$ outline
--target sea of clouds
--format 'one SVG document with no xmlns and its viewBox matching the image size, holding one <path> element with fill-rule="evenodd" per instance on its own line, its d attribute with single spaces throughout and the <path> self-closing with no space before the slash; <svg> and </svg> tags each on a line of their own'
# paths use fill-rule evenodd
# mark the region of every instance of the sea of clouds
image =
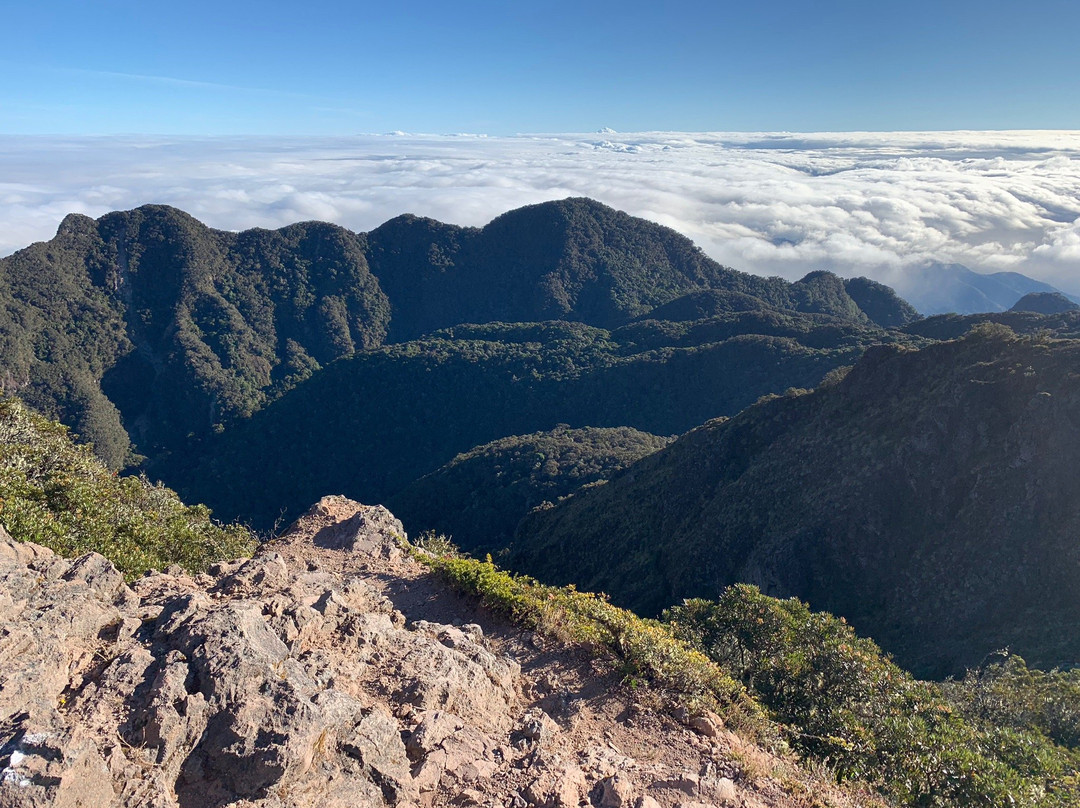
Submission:
<svg viewBox="0 0 1080 808">
<path fill-rule="evenodd" d="M 317 218 L 364 231 L 406 211 L 462 225 L 481 225 L 513 207 L 570 196 L 586 196 L 680 230 L 721 263 L 757 273 L 796 278 L 814 269 L 830 269 L 844 275 L 867 275 L 903 288 L 904 267 L 931 262 L 960 263 L 979 271 L 1014 270 L 1080 294 L 1080 132 L 825 133 L 821 134 L 658 133 L 622 134 L 605 130 L 597 134 L 496 136 L 391 134 L 330 138 L 222 137 L 0 137 L 0 256 L 53 235 L 64 214 L 77 211 L 93 216 L 150 202 L 175 205 L 216 228 L 272 227 Z"/>
</svg>

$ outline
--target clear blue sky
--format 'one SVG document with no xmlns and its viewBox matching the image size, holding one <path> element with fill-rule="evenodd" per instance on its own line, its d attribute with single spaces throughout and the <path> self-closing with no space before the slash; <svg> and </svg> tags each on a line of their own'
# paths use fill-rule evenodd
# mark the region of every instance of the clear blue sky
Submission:
<svg viewBox="0 0 1080 808">
<path fill-rule="evenodd" d="M 893 2 L 821 0 L 758 2 L 477 2 L 458 0 L 371 3 L 312 0 L 297 3 L 118 0 L 0 0 L 5 38 L 0 57 L 0 133 L 341 134 L 388 131 L 513 133 L 594 130 L 604 125 L 620 130 L 838 130 L 1080 128 L 1080 5 L 1073 0 Z"/>
</svg>

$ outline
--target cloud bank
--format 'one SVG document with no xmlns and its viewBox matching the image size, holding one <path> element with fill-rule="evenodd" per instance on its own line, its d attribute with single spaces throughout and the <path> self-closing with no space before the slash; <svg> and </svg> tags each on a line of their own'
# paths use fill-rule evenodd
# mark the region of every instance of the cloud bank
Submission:
<svg viewBox="0 0 1080 808">
<path fill-rule="evenodd" d="M 513 207 L 570 196 L 587 196 L 682 231 L 720 262 L 748 271 L 796 278 L 816 268 L 877 278 L 903 289 L 904 267 L 933 261 L 961 263 L 979 271 L 1016 270 L 1080 294 L 1080 132 L 1004 132 L 791 134 L 673 133 L 620 134 L 607 130 L 593 135 L 443 136 L 396 134 L 334 138 L 0 137 L 0 255 L 52 236 L 62 217 L 71 211 L 96 216 L 150 202 L 175 205 L 216 228 L 276 227 L 300 220 L 321 219 L 365 231 L 398 214 L 407 212 L 465 225 L 481 225 Z"/>
</svg>

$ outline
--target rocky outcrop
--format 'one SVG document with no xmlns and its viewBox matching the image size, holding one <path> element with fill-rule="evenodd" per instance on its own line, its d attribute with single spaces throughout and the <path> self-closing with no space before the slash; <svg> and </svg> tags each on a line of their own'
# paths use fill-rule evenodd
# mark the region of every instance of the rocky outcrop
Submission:
<svg viewBox="0 0 1080 808">
<path fill-rule="evenodd" d="M 109 562 L 93 553 L 71 561 L 0 535 L 0 806 L 223 808 L 227 806 L 394 806 L 465 805 L 566 808 L 590 803 L 608 808 L 685 804 L 759 805 L 734 738 L 717 719 L 696 731 L 668 716 L 628 704 L 596 663 L 562 649 L 554 651 L 456 600 L 399 548 L 400 524 L 387 511 L 333 497 L 322 500 L 283 537 L 263 546 L 253 559 L 221 564 L 194 578 L 175 567 L 128 584 Z"/>
</svg>

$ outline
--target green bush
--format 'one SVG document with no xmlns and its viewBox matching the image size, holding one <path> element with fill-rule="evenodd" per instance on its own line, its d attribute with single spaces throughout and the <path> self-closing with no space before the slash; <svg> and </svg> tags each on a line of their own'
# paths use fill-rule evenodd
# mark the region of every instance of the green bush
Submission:
<svg viewBox="0 0 1080 808">
<path fill-rule="evenodd" d="M 1074 749 L 1080 746 L 1080 668 L 1067 671 L 1055 670 L 1047 672 L 1028 668 L 1023 658 L 1009 654 L 1002 662 L 969 671 L 962 681 L 945 683 L 945 694 L 967 717 L 994 725 L 1039 732 L 1058 744 Z"/>
<path fill-rule="evenodd" d="M 856 779 L 871 783 L 900 804 L 914 806 L 1063 806 L 1080 804 L 1080 757 L 1035 730 L 1034 720 L 1012 726 L 973 721 L 949 702 L 938 685 L 917 680 L 891 662 L 872 641 L 859 637 L 843 620 L 826 613 L 815 613 L 797 599 L 780 600 L 762 595 L 754 586 L 738 585 L 726 589 L 718 601 L 690 600 L 664 614 L 675 635 L 696 646 L 741 681 L 779 723 L 794 748 L 831 766 L 841 779 Z"/>
<path fill-rule="evenodd" d="M 416 553 L 417 557 L 459 590 L 479 598 L 486 606 L 507 616 L 519 624 L 569 643 L 583 645 L 611 654 L 620 661 L 627 680 L 648 682 L 674 699 L 698 710 L 713 709 L 723 711 L 729 719 L 759 729 L 762 716 L 759 709 L 746 697 L 744 688 L 700 652 L 673 636 L 669 628 L 657 621 L 642 619 L 630 612 L 611 605 L 603 595 L 578 591 L 572 587 L 554 587 L 542 585 L 533 579 L 499 570 L 489 559 L 483 561 L 451 555 Z"/>
<path fill-rule="evenodd" d="M 67 557 L 93 551 L 103 554 L 131 579 L 149 570 L 177 563 L 192 571 L 204 570 L 212 561 L 250 554 L 256 542 L 248 530 L 237 525 L 223 526 L 213 521 L 205 506 L 185 506 L 171 490 L 140 477 L 120 477 L 106 468 L 89 447 L 72 444 L 67 428 L 34 413 L 15 399 L 0 401 L 0 522 L 15 539 L 41 544 Z"/>
</svg>

